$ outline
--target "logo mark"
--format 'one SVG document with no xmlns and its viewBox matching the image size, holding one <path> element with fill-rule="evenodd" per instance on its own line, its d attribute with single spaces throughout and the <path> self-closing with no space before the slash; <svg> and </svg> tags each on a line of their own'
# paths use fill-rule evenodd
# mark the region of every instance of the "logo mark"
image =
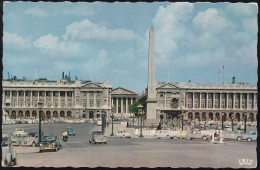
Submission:
<svg viewBox="0 0 260 170">
<path fill-rule="evenodd" d="M 242 158 L 244 159 L 239 159 L 239 164 L 242 165 L 247 165 L 251 166 L 253 164 L 253 160 L 249 159 L 248 159 Z"/>
</svg>

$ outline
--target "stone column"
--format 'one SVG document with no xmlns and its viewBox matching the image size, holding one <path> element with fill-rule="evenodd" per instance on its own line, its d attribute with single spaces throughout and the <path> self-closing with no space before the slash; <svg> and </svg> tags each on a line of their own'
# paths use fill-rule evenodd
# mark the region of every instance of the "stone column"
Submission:
<svg viewBox="0 0 260 170">
<path fill-rule="evenodd" d="M 112 98 L 111 98 L 111 108 L 115 107 L 114 106 L 113 101 L 114 103 L 114 99 Z"/>
<path fill-rule="evenodd" d="M 256 95 L 257 94 L 253 93 L 253 101 L 252 105 L 254 110 L 256 110 Z"/>
<path fill-rule="evenodd" d="M 186 109 L 186 93 L 185 92 L 183 93 L 184 97 L 184 101 L 183 105 Z"/>
<path fill-rule="evenodd" d="M 229 93 L 226 93 L 226 109 L 228 109 L 229 99 L 228 97 Z M 227 115 L 227 117 L 228 117 L 228 116 Z"/>
<path fill-rule="evenodd" d="M 193 91 L 192 93 L 192 108 L 194 108 L 194 103 L 195 95 L 194 97 L 195 93 Z"/>
<path fill-rule="evenodd" d="M 61 106 L 60 101 L 60 91 L 58 91 L 58 107 L 60 107 Z M 58 116 L 59 118 L 60 114 L 58 111 Z"/>
<path fill-rule="evenodd" d="M 3 92 L 3 98 L 2 105 L 5 106 L 6 106 L 5 93 L 4 89 Z"/>
<path fill-rule="evenodd" d="M 12 101 L 12 91 L 10 89 L 10 104 L 13 108 Z M 11 114 L 12 114 L 12 113 L 11 112 Z"/>
<path fill-rule="evenodd" d="M 97 101 L 96 98 L 96 93 L 94 93 L 94 107 L 98 106 L 96 104 Z"/>
<path fill-rule="evenodd" d="M 39 90 L 38 92 L 37 102 L 37 106 L 38 106 L 39 100 Z"/>
<path fill-rule="evenodd" d="M 133 103 L 133 98 L 131 98 L 131 106 Z"/>
<path fill-rule="evenodd" d="M 19 107 L 19 91 L 17 91 L 17 103 L 16 107 Z"/>
<path fill-rule="evenodd" d="M 166 108 L 167 107 L 166 100 L 166 93 L 164 93 L 164 107 Z"/>
<path fill-rule="evenodd" d="M 51 91 L 51 107 L 54 107 L 54 94 L 53 96 L 54 91 Z"/>
<path fill-rule="evenodd" d="M 33 107 L 33 91 L 29 92 L 31 93 L 31 99 L 30 97 L 31 102 L 30 107 Z"/>
<path fill-rule="evenodd" d="M 121 115 L 123 112 L 123 97 L 121 97 Z"/>
<path fill-rule="evenodd" d="M 242 93 L 240 93 L 239 108 L 242 109 Z"/>
<path fill-rule="evenodd" d="M 215 93 L 213 93 L 213 106 L 212 104 L 214 110 L 215 108 Z M 215 116 L 214 114 L 213 117 Z"/>
<path fill-rule="evenodd" d="M 222 93 L 219 93 L 219 107 L 221 110 L 222 106 Z"/>
<path fill-rule="evenodd" d="M 67 102 L 67 91 L 65 91 L 65 107 L 68 107 Z M 66 112 L 65 114 L 67 114 Z M 66 115 L 66 117 L 67 117 L 67 116 Z"/>
<path fill-rule="evenodd" d="M 247 93 L 246 105 L 246 109 L 249 110 L 249 106 L 248 108 L 249 102 L 249 93 Z"/>
<path fill-rule="evenodd" d="M 198 105 L 199 103 L 199 108 L 201 108 L 201 93 L 199 93 L 199 100 Z"/>
<path fill-rule="evenodd" d="M 47 107 L 47 91 L 44 91 L 44 96 L 45 94 L 44 99 L 44 107 Z M 46 112 L 45 115 L 46 117 Z"/>
<path fill-rule="evenodd" d="M 128 98 L 126 98 L 126 113 L 128 113 Z"/>
<path fill-rule="evenodd" d="M 116 113 L 118 113 L 118 97 L 114 98 L 116 99 Z"/>
<path fill-rule="evenodd" d="M 232 105 L 232 109 L 235 109 L 235 101 L 236 103 L 235 98 L 235 93 L 233 93 L 233 98 Z"/>
<path fill-rule="evenodd" d="M 24 92 L 24 100 L 23 107 L 26 107 L 26 96 L 25 95 L 26 91 L 22 91 Z"/>
<path fill-rule="evenodd" d="M 206 109 L 208 109 L 208 93 L 206 93 L 206 99 L 205 106 L 206 104 Z"/>
</svg>

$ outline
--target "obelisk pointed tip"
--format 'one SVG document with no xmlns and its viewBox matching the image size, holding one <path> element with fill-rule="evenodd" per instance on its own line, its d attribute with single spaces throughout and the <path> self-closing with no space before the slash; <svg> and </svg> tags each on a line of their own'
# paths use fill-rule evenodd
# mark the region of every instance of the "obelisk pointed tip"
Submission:
<svg viewBox="0 0 260 170">
<path fill-rule="evenodd" d="M 150 28 L 150 30 L 154 30 L 152 25 Z"/>
</svg>

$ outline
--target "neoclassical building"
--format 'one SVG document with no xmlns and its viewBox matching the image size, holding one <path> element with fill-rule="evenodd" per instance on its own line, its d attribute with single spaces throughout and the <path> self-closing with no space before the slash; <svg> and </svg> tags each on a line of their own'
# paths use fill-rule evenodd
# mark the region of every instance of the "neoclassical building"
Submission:
<svg viewBox="0 0 260 170">
<path fill-rule="evenodd" d="M 147 124 L 156 124 L 163 119 L 164 121 L 183 114 L 186 119 L 195 120 L 193 119 L 204 120 L 224 120 L 233 119 L 240 121 L 245 116 L 249 117 L 250 121 L 256 120 L 257 110 L 257 86 L 243 83 L 235 83 L 235 77 L 232 78 L 232 84 L 195 84 L 190 81 L 187 83 L 182 82 L 172 83 L 160 83 L 156 81 L 155 60 L 155 32 L 152 26 L 149 31 L 148 61 L 148 82 L 147 87 L 140 98 L 141 103 L 145 104 Z"/>
<path fill-rule="evenodd" d="M 106 81 L 101 83 L 89 81 L 79 81 L 81 80 L 70 81 L 66 79 L 62 79 L 57 81 L 49 81 L 46 79 L 40 79 L 33 81 L 13 80 L 3 80 L 2 83 L 3 92 L 2 97 L 2 108 L 8 113 L 10 118 L 15 119 L 20 118 L 38 118 L 40 109 L 47 118 L 55 117 L 56 118 L 65 117 L 95 119 L 100 118 L 102 113 L 106 111 L 108 119 L 111 113 L 112 105 L 115 105 L 115 113 L 128 113 L 128 108 L 131 103 L 137 99 L 137 95 L 136 93 L 121 87 L 112 90 L 112 86 Z M 39 105 L 41 102 L 42 106 Z"/>
<path fill-rule="evenodd" d="M 205 84 L 177 82 L 178 83 L 158 83 L 156 89 L 156 117 L 157 121 L 171 119 L 179 115 L 184 114 L 185 119 L 194 120 L 194 119 L 201 120 L 214 120 L 219 121 L 223 119 L 224 121 L 233 119 L 240 121 L 246 114 L 249 121 L 255 121 L 257 114 L 257 86 L 248 84 L 241 83 L 221 84 Z M 147 99 L 147 91 L 146 89 L 140 99 L 140 100 L 145 102 Z"/>
</svg>

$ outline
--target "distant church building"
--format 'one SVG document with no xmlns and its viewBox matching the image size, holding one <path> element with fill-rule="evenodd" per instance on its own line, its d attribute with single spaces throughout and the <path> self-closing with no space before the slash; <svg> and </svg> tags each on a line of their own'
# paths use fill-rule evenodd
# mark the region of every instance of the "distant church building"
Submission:
<svg viewBox="0 0 260 170">
<path fill-rule="evenodd" d="M 257 114 L 257 86 L 253 85 L 235 82 L 235 77 L 232 78 L 232 84 L 195 84 L 190 82 L 188 83 L 181 82 L 173 83 L 157 83 L 155 77 L 155 51 L 154 30 L 151 26 L 149 33 L 149 44 L 148 67 L 148 83 L 147 87 L 140 98 L 140 102 L 145 103 L 147 114 L 147 123 L 157 123 L 163 120 L 164 121 L 168 120 L 183 114 L 186 119 L 193 120 L 214 120 L 218 121 L 223 119 L 224 121 L 233 119 L 241 121 L 246 115 L 249 121 L 255 121 Z"/>
</svg>

